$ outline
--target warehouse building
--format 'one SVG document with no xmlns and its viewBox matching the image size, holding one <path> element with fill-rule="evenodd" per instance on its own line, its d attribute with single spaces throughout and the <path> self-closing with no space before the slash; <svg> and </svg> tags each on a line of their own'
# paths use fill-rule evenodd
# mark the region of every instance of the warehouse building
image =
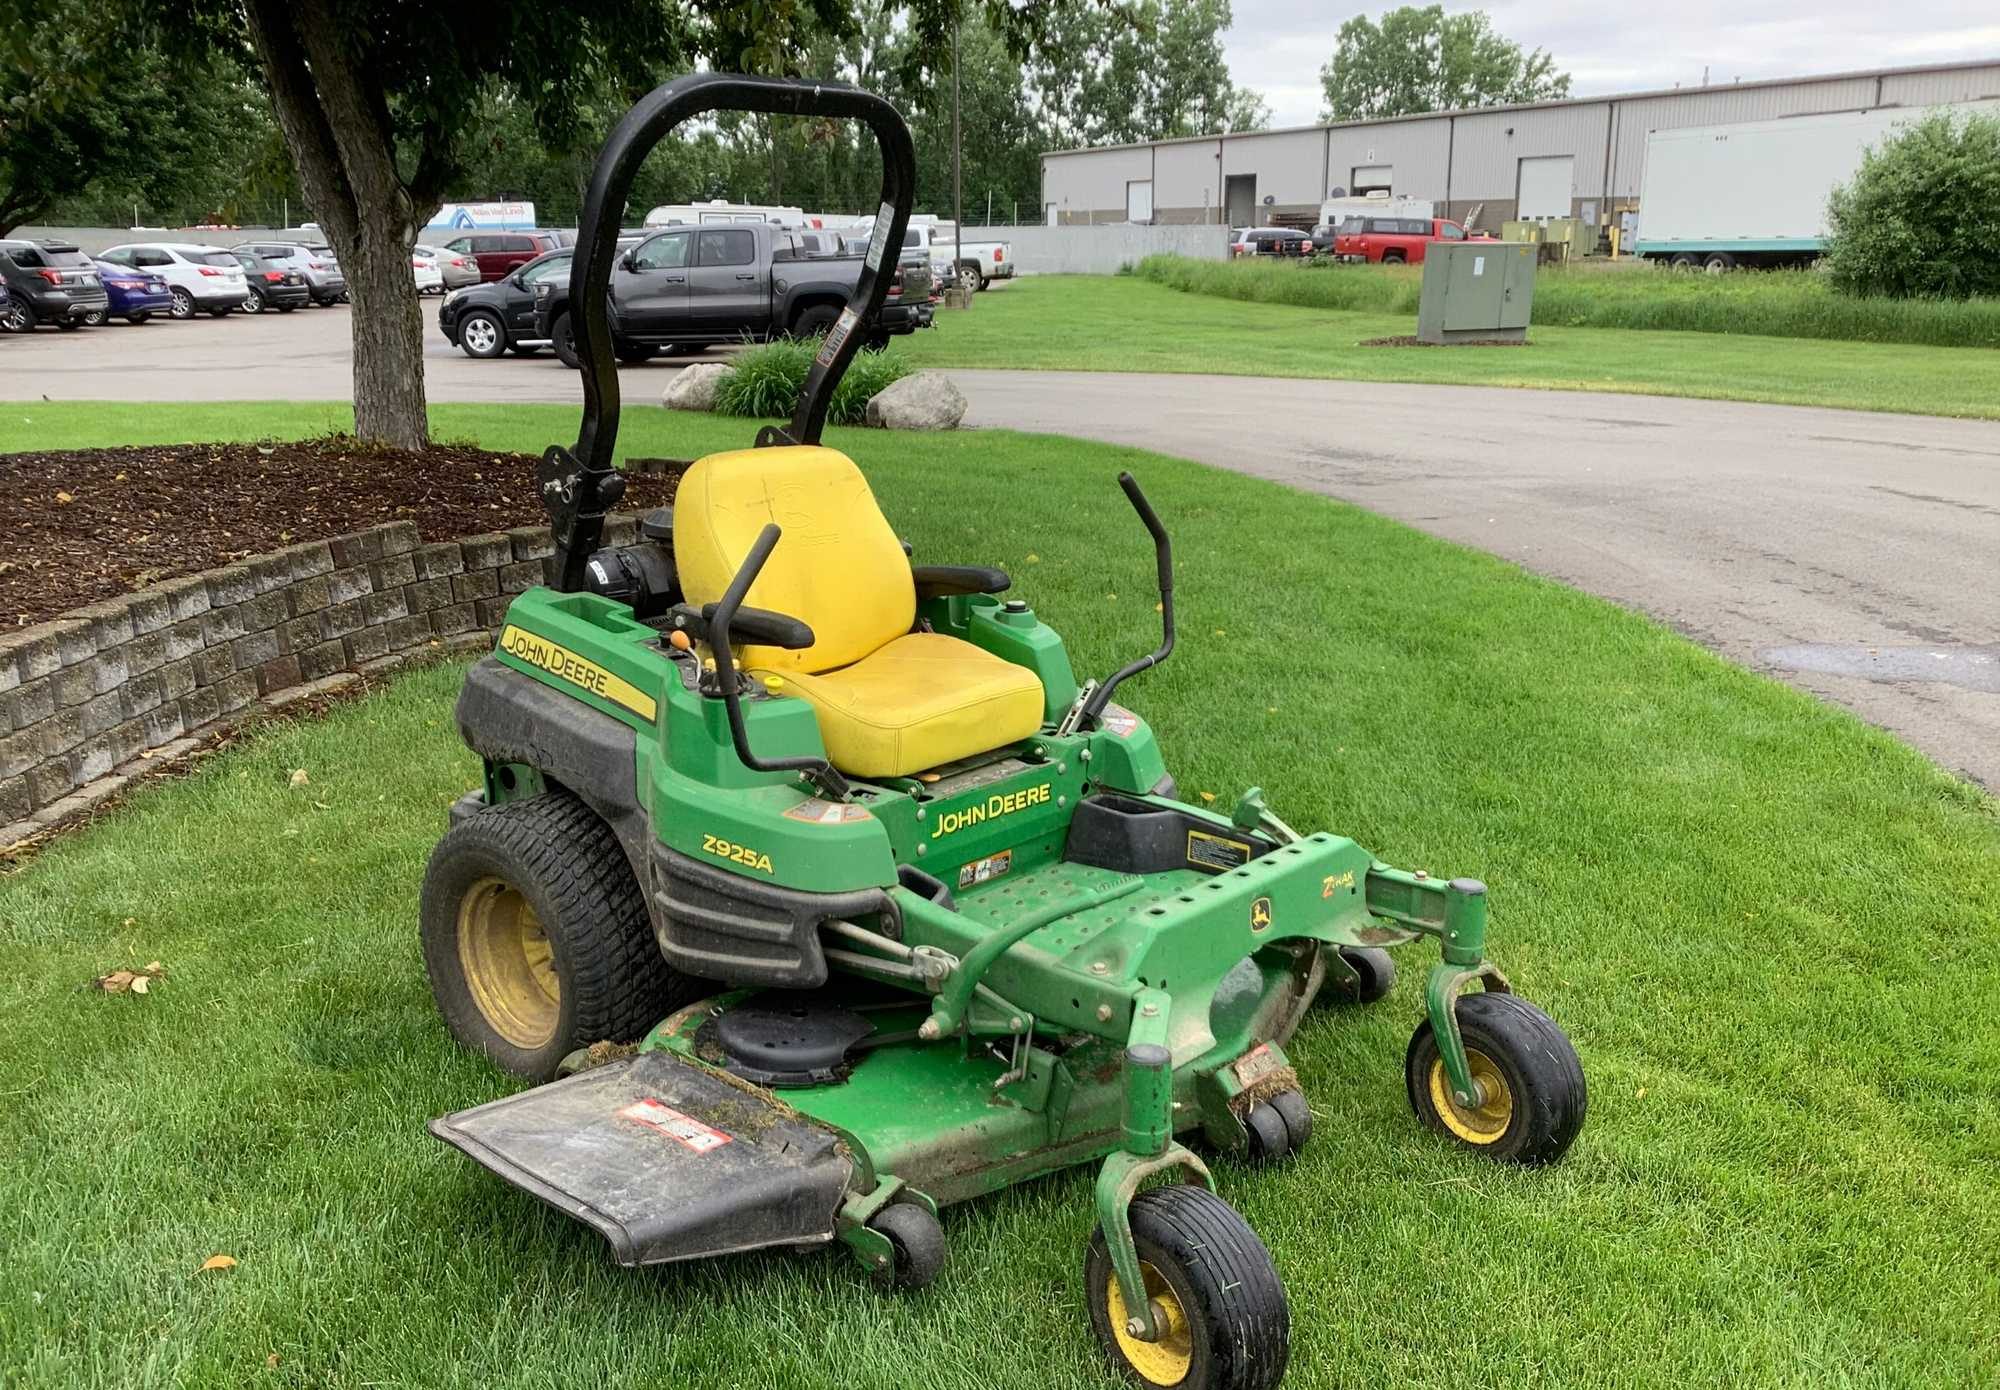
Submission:
<svg viewBox="0 0 2000 1390">
<path fill-rule="evenodd" d="M 1638 205 L 1648 131 L 1890 106 L 1920 106 L 2000 97 L 2000 59 L 1637 93 L 1046 153 L 1042 165 L 1044 215 L 1048 224 L 1126 223 L 1311 226 L 1325 197 L 1380 192 L 1431 200 L 1442 215 L 1494 230 L 1505 220 L 1574 217 L 1593 227 Z"/>
</svg>

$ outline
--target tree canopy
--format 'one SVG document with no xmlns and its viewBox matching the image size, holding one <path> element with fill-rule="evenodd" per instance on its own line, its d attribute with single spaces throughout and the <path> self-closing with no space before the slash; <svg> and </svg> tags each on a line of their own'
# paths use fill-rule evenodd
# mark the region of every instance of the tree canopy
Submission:
<svg viewBox="0 0 2000 1390">
<path fill-rule="evenodd" d="M 1136 0 L 1119 6 L 1064 4 L 1052 7 L 1031 73 L 1052 144 L 1057 147 L 1125 143 L 1256 127 L 1270 118 L 1260 96 L 1234 86 L 1222 52 L 1221 35 L 1232 23 L 1230 0 Z"/>
<path fill-rule="evenodd" d="M 132 201 L 200 209 L 204 216 L 222 212 L 271 129 L 266 102 L 246 70 L 226 52 L 205 53 L 187 62 L 124 30 L 99 6 L 80 0 L 50 0 L 10 20 L 0 18 L 0 235 L 23 223 L 42 221 L 65 203 L 91 198 L 130 207 Z"/>
<path fill-rule="evenodd" d="M 1520 45 L 1493 30 L 1490 19 L 1482 10 L 1447 14 L 1441 4 L 1421 7 L 1407 6 L 1386 12 L 1378 23 L 1360 14 L 1342 24 L 1331 61 L 1320 70 L 1328 120 L 1348 120 L 1554 99 L 1569 95 L 1570 75 L 1557 71 L 1553 58 L 1540 48 L 1524 52 Z"/>
<path fill-rule="evenodd" d="M 1832 192 L 1828 206 L 1829 242 L 1824 260 L 1835 288 L 1847 293 L 1911 297 L 1963 298 L 2000 295 L 2000 116 L 1934 111 L 1867 153 L 1852 179 Z"/>
</svg>

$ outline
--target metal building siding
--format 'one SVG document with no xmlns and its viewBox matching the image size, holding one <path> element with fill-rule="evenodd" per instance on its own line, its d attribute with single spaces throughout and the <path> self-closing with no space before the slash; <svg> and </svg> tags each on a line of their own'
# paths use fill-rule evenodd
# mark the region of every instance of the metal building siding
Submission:
<svg viewBox="0 0 2000 1390">
<path fill-rule="evenodd" d="M 1953 72 L 1939 72 L 1887 75 L 1882 78 L 1880 100 L 1883 104 L 1926 105 L 1969 101 L 2000 97 L 2000 63 Z"/>
<path fill-rule="evenodd" d="M 1394 192 L 1439 201 L 1443 199 L 1450 134 L 1447 121 L 1435 118 L 1335 127 L 1331 132 L 1326 195 L 1332 186 L 1348 187 L 1355 167 L 1371 165 L 1392 165 Z"/>
<path fill-rule="evenodd" d="M 1646 137 L 1649 131 L 1765 120 L 1804 114 L 1864 108 L 1875 104 L 1875 79 L 1870 76 L 1829 81 L 1788 83 L 1739 89 L 1732 86 L 1714 86 L 1619 102 L 1612 171 L 1612 197 L 1638 197 L 1642 180 Z"/>
<path fill-rule="evenodd" d="M 1162 144 L 1156 148 L 1154 199 L 1157 212 L 1169 210 L 1212 208 L 1218 204 L 1218 140 L 1206 140 L 1193 143 Z"/>
<path fill-rule="evenodd" d="M 1573 155 L 1575 197 L 1597 198 L 1602 186 L 1608 102 L 1464 114 L 1456 118 L 1450 194 L 1455 202 L 1469 199 L 1510 202 L 1516 197 L 1518 165 L 1521 158 Z"/>
<path fill-rule="evenodd" d="M 1326 197 L 1324 179 L 1326 135 L 1321 128 L 1270 134 L 1248 134 L 1225 137 L 1223 148 L 1224 174 L 1256 174 L 1256 197 L 1260 206 L 1266 196 L 1272 196 L 1277 204 L 1311 204 L 1316 206 Z"/>
<path fill-rule="evenodd" d="M 1152 178 L 1153 152 L 1148 145 L 1078 152 L 1044 157 L 1043 203 L 1055 203 L 1059 210 L 1078 214 L 1116 210 L 1122 218 L 1128 180 Z"/>
</svg>

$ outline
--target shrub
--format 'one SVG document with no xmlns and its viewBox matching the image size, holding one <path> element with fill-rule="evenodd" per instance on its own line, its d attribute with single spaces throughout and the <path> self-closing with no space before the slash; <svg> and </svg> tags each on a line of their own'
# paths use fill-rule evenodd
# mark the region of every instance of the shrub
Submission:
<svg viewBox="0 0 2000 1390">
<path fill-rule="evenodd" d="M 718 413 L 764 419 L 789 417 L 822 340 L 816 337 L 808 339 L 784 339 L 746 349 L 733 356 L 732 371 L 719 383 L 714 407 Z M 834 392 L 827 411 L 829 424 L 861 424 L 868 399 L 913 370 L 907 360 L 892 350 L 864 350 L 856 354 Z"/>
<path fill-rule="evenodd" d="M 1965 115 L 1937 110 L 1867 153 L 1853 179 L 1833 192 L 1828 202 L 1829 244 L 1825 259 L 1833 286 L 1845 294 L 1958 299 L 2000 294 L 2000 115 Z"/>
</svg>

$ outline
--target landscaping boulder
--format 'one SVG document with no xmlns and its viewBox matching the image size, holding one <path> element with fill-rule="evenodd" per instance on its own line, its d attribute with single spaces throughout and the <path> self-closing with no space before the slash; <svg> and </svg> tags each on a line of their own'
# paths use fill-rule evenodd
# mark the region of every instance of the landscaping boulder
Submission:
<svg viewBox="0 0 2000 1390">
<path fill-rule="evenodd" d="M 717 391 L 722 381 L 734 368 L 726 364 L 704 363 L 684 367 L 662 392 L 662 405 L 668 408 L 706 411 L 714 409 Z"/>
<path fill-rule="evenodd" d="M 902 430 L 940 430 L 956 428 L 968 407 L 965 398 L 943 373 L 932 371 L 919 371 L 892 384 L 870 399 L 865 408 L 865 423 L 872 427 Z"/>
</svg>

